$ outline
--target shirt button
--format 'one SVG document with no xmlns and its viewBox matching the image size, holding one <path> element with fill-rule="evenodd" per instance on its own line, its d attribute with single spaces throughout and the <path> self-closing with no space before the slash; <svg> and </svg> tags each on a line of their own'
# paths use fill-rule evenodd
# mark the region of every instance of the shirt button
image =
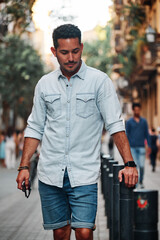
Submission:
<svg viewBox="0 0 160 240">
<path fill-rule="evenodd" d="M 64 171 L 64 169 L 61 170 Z"/>
<path fill-rule="evenodd" d="M 68 133 L 66 136 L 67 137 L 69 137 Z"/>
<path fill-rule="evenodd" d="M 70 103 L 70 100 L 67 100 L 68 103 Z"/>
</svg>

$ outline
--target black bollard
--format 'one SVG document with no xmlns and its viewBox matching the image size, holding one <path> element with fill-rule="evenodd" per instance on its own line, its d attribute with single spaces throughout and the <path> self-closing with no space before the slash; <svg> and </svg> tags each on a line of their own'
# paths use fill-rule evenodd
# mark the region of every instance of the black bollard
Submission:
<svg viewBox="0 0 160 240">
<path fill-rule="evenodd" d="M 110 160 L 109 163 L 109 167 L 108 182 L 108 205 L 106 206 L 108 210 L 107 223 L 107 225 L 109 229 L 109 239 L 111 240 L 113 239 L 112 234 L 112 229 L 113 223 L 112 225 L 113 217 L 113 164 L 118 164 L 118 161 L 112 160 Z"/>
<path fill-rule="evenodd" d="M 103 192 L 104 191 L 105 207 L 105 213 L 106 217 L 108 214 L 107 209 L 108 201 L 109 195 L 108 197 L 109 193 L 108 187 L 109 183 L 109 179 L 108 181 L 109 177 L 109 161 L 114 159 L 111 157 L 107 157 L 105 161 L 105 166 L 104 177 L 104 181 L 103 186 L 104 184 L 104 188 Z"/>
<path fill-rule="evenodd" d="M 109 160 L 107 159 L 110 159 L 110 155 L 101 154 L 101 190 L 104 198 L 105 185 L 104 187 L 105 183 L 106 173 L 107 163 Z"/>
<path fill-rule="evenodd" d="M 146 190 L 142 189 L 140 190 L 135 190 L 134 193 L 134 240 L 158 240 L 158 232 L 157 228 L 158 218 L 158 191 L 154 190 Z"/>
<path fill-rule="evenodd" d="M 134 205 L 133 198 L 133 189 L 135 188 L 130 188 L 126 187 L 124 182 L 124 178 L 123 176 L 123 180 L 120 184 L 120 240 L 133 240 L 133 216 L 134 208 L 133 210 Z"/>
<path fill-rule="evenodd" d="M 114 164 L 113 167 L 113 215 L 112 228 L 112 232 L 113 240 L 120 240 L 120 185 L 119 181 L 118 176 L 119 171 L 123 169 L 124 167 L 124 165 L 122 165 Z"/>
<path fill-rule="evenodd" d="M 117 164 L 118 162 L 112 159 L 113 160 L 109 160 L 107 166 L 107 175 L 106 190 L 106 194 L 105 209 L 106 214 L 107 218 L 107 226 L 109 229 L 110 225 L 108 224 L 110 224 L 109 220 L 110 216 L 110 209 L 111 193 L 111 180 L 113 177 L 113 170 L 112 166 L 113 164 Z"/>
</svg>

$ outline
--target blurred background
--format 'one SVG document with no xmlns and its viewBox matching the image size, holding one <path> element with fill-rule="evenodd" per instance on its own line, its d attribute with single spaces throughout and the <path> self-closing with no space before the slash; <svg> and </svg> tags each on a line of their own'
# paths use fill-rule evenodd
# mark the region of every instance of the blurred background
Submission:
<svg viewBox="0 0 160 240">
<path fill-rule="evenodd" d="M 0 106 L 0 130 L 5 131 L 11 126 L 18 131 L 24 130 L 27 118 L 31 110 L 32 104 L 34 87 L 42 75 L 57 68 L 57 63 L 50 51 L 52 44 L 52 32 L 54 28 L 63 23 L 72 23 L 79 26 L 82 31 L 83 36 L 84 48 L 83 58 L 88 65 L 95 67 L 107 73 L 113 81 L 119 97 L 123 111 L 123 116 L 126 121 L 131 115 L 131 106 L 132 102 L 140 101 L 142 105 L 142 114 L 147 120 L 150 128 L 153 127 L 157 130 L 160 125 L 160 4 L 159 0 L 135 0 L 131 1 L 123 0 L 105 0 L 93 1 L 89 0 L 85 1 L 71 0 L 27 0 L 23 1 L 19 0 L 0 0 Z"/>
<path fill-rule="evenodd" d="M 56 69 L 58 65 L 50 50 L 52 44 L 52 33 L 54 28 L 65 23 L 72 23 L 78 26 L 82 32 L 82 40 L 84 44 L 83 59 L 88 65 L 101 70 L 109 75 L 113 82 L 120 100 L 124 121 L 131 117 L 132 113 L 132 102 L 140 102 L 142 106 L 142 116 L 146 118 L 150 129 L 154 128 L 160 140 L 160 0 L 154 0 L 68 0 L 0 0 L 0 183 L 0 213 L 1 217 L 0 230 L 0 239 L 6 240 L 41 239 L 52 239 L 52 233 L 44 233 L 41 224 L 40 205 L 37 191 L 33 191 L 28 201 L 21 192 L 16 189 L 16 184 L 17 168 L 19 164 L 22 152 L 23 144 L 23 132 L 32 107 L 34 90 L 36 84 L 43 74 L 47 73 Z M 96 225 L 97 225 L 96 240 L 104 240 L 109 239 L 106 230 L 106 218 L 104 215 L 104 200 L 99 192 L 99 207 Z M 157 161 L 157 170 L 153 175 L 151 168 L 147 160 L 146 162 L 145 179 L 145 186 L 150 189 L 159 189 L 160 161 Z M 102 152 L 113 154 L 113 143 L 104 132 L 102 138 Z M 31 161 L 31 181 L 34 182 L 36 175 L 36 170 L 39 154 L 38 148 Z M 114 154 L 115 159 L 121 159 L 116 148 Z M 37 190 L 37 183 L 33 186 L 33 190 Z M 160 159 L 160 150 L 157 156 L 157 160 Z M 111 149 L 106 146 L 111 144 Z"/>
</svg>

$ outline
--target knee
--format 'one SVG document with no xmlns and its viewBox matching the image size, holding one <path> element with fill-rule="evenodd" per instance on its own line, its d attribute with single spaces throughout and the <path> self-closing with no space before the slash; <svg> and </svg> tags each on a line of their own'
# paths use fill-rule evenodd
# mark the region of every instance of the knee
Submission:
<svg viewBox="0 0 160 240">
<path fill-rule="evenodd" d="M 70 236 L 71 230 L 70 226 L 66 226 L 61 228 L 60 228 L 53 231 L 54 239 L 57 240 L 68 240 Z"/>
<path fill-rule="evenodd" d="M 93 238 L 93 233 L 92 229 L 82 228 L 78 228 L 74 231 L 76 231 L 76 238 L 79 240 L 92 240 Z"/>
</svg>

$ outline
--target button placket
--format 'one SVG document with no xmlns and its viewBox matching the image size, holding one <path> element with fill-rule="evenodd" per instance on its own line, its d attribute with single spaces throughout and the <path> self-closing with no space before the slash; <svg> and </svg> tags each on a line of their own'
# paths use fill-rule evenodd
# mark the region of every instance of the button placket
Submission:
<svg viewBox="0 0 160 240">
<path fill-rule="evenodd" d="M 71 105 L 70 107 L 71 103 L 70 105 L 71 91 L 71 85 L 72 85 L 71 83 L 67 83 L 68 87 L 66 88 L 67 98 L 66 114 L 66 145 L 65 154 L 67 157 L 68 160 L 69 148 L 69 142 L 70 138 L 69 140 L 70 132 L 70 109 Z"/>
</svg>

